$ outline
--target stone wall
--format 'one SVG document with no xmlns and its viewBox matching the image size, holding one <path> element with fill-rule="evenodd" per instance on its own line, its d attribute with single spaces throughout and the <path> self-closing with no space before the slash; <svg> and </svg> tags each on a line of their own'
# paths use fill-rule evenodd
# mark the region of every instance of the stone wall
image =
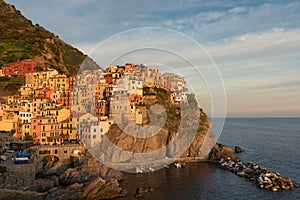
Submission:
<svg viewBox="0 0 300 200">
<path fill-rule="evenodd" d="M 84 150 L 84 146 L 80 145 L 58 145 L 56 146 L 44 146 L 36 148 L 38 157 L 40 157 L 48 155 L 53 155 L 59 158 L 60 161 L 65 161 L 69 160 L 71 155 L 73 155 L 74 151 L 78 150 L 81 154 Z M 44 154 L 41 153 L 44 152 L 45 152 L 48 151 L 48 153 Z"/>
</svg>

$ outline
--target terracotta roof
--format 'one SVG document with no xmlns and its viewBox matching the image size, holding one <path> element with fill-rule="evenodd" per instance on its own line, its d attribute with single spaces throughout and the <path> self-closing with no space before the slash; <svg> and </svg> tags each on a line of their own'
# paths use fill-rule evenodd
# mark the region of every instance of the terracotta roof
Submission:
<svg viewBox="0 0 300 200">
<path fill-rule="evenodd" d="M 78 118 L 88 113 L 80 113 L 74 112 L 72 113 L 73 117 L 74 118 Z"/>
</svg>

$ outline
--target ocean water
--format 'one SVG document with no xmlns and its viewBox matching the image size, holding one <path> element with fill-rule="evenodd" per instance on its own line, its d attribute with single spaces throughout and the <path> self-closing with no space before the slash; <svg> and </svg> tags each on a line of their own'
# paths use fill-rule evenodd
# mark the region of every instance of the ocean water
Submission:
<svg viewBox="0 0 300 200">
<path fill-rule="evenodd" d="M 172 166 L 168 169 L 162 169 L 151 173 L 141 174 L 126 174 L 127 179 L 120 184 L 129 191 L 128 196 L 121 199 L 135 199 L 134 195 L 137 188 L 145 186 L 154 187 L 154 192 L 140 199 L 153 199 L 157 200 L 162 199 L 167 200 L 176 199 L 180 200 L 185 199 L 197 200 L 234 199 L 275 199 L 300 200 L 300 189 L 296 189 L 292 191 L 280 191 L 276 193 L 259 189 L 250 182 L 230 172 L 220 169 L 213 164 L 202 163 L 193 163 L 182 169 L 178 169 Z M 218 141 L 224 144 L 232 146 L 238 145 L 247 151 L 237 155 L 244 161 L 251 161 L 271 170 L 277 171 L 283 176 L 293 178 L 291 179 L 300 184 L 300 118 L 231 118 L 226 120 L 223 131 Z"/>
</svg>

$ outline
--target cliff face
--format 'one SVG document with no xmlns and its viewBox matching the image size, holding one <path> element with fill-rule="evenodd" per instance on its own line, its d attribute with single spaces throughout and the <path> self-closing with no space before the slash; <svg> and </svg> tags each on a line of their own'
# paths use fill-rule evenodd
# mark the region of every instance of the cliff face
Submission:
<svg viewBox="0 0 300 200">
<path fill-rule="evenodd" d="M 2 0 L 0 0 L 0 67 L 1 67 L 19 60 L 27 59 L 31 59 L 37 56 L 42 57 L 44 59 L 46 66 L 54 68 L 61 72 L 69 75 L 76 74 L 80 66 L 85 59 L 88 61 L 84 63 L 91 69 L 99 69 L 100 67 L 91 59 L 75 48 L 66 43 L 53 34 L 37 24 L 33 25 L 31 21 L 25 18 L 20 11 L 16 10 L 14 6 L 6 3 Z"/>
<path fill-rule="evenodd" d="M 151 102 L 146 102 L 146 106 L 147 108 L 156 103 L 160 104 L 166 109 L 167 117 L 166 121 L 162 129 L 154 125 L 147 124 L 149 132 L 161 129 L 153 137 L 141 138 L 144 132 L 137 130 L 137 127 L 129 123 L 121 129 L 117 124 L 112 125 L 106 135 L 112 144 L 122 149 L 121 151 L 104 143 L 102 149 L 106 149 L 102 158 L 110 160 L 113 162 L 122 162 L 124 163 L 132 161 L 135 153 L 149 153 L 163 149 L 160 153 L 160 158 L 170 157 L 171 158 L 190 158 L 207 159 L 209 152 L 215 143 L 215 139 L 211 127 L 210 122 L 207 116 L 202 110 L 198 108 L 195 100 L 190 96 L 188 104 L 184 105 L 174 104 L 169 101 L 169 97 L 170 93 L 168 91 L 161 89 L 155 89 L 154 93 L 157 99 L 150 98 Z M 130 134 L 130 130 L 138 132 L 139 137 L 134 137 Z M 187 107 L 192 112 L 181 111 Z M 182 152 L 183 148 L 188 150 L 179 155 L 178 152 Z M 157 121 L 161 121 L 164 119 L 158 118 Z M 175 145 L 170 145 L 173 141 Z M 189 146 L 184 146 L 190 142 Z M 192 134 L 195 129 L 196 133 Z M 180 141 L 188 141 L 183 143 Z M 132 154 L 126 152 L 131 152 Z"/>
</svg>

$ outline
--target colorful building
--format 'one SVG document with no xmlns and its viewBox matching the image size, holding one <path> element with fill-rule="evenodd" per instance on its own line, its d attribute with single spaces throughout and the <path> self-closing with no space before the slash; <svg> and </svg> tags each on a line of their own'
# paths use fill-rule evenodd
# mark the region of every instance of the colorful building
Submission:
<svg viewBox="0 0 300 200">
<path fill-rule="evenodd" d="M 44 68 L 44 62 L 40 60 L 33 60 L 27 59 L 29 60 L 24 60 L 15 62 L 9 66 L 6 66 L 2 68 L 2 74 L 5 75 L 19 74 L 23 75 L 24 74 L 36 72 L 36 67 L 39 66 L 43 68 Z"/>
</svg>

